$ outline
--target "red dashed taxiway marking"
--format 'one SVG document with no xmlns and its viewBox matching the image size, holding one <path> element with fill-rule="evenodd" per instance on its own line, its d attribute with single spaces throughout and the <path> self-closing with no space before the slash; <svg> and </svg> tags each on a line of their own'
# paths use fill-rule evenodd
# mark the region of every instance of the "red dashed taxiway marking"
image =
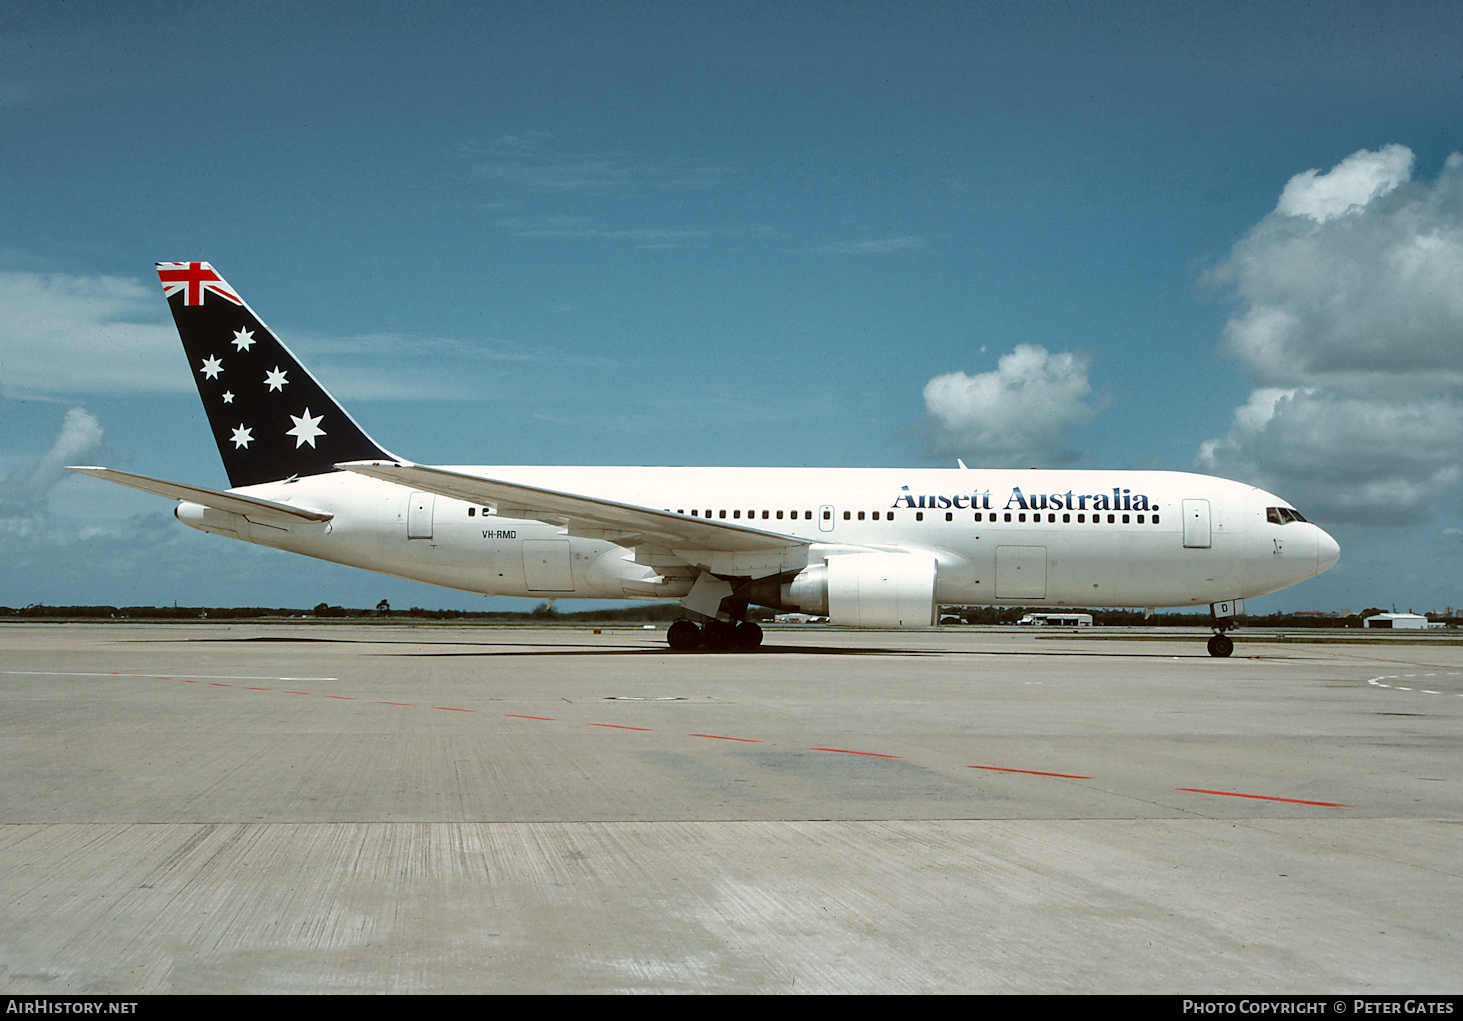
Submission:
<svg viewBox="0 0 1463 1021">
<path fill-rule="evenodd" d="M 78 672 L 0 671 L 0 674 L 19 675 L 120 677 L 135 677 L 195 684 L 206 682 L 209 686 L 234 687 L 231 683 L 210 679 L 205 675 L 168 675 L 115 672 L 82 673 Z M 1182 792 L 1324 807 L 1352 807 L 1341 803 L 1197 788 L 1175 788 Z M 1094 776 L 983 765 L 971 765 L 966 768 L 1058 778 L 1091 780 Z M 890 759 L 902 759 L 900 755 L 830 747 L 815 747 L 809 750 Z M 697 733 L 692 733 L 691 737 L 747 743 L 766 743 L 759 739 Z M 654 728 L 602 723 L 587 723 L 588 726 L 653 733 Z M 232 677 L 236 680 L 250 679 L 291 681 L 306 680 L 337 681 L 336 677 L 301 678 L 269 677 Z M 558 718 L 519 714 L 501 714 L 506 718 L 528 719 L 549 722 L 559 722 Z M 416 708 L 416 703 L 376 700 L 373 704 Z M 480 710 L 434 705 L 436 711 L 475 712 Z M 264 687 L 238 685 L 245 691 L 271 691 L 276 689 Z M 358 701 L 357 696 L 324 695 L 332 699 Z M 300 691 L 282 691 L 281 693 L 307 696 L 312 693 Z"/>
<path fill-rule="evenodd" d="M 1088 776 L 1020 769 L 1005 767 L 996 767 L 980 765 L 971 765 L 966 768 L 1016 773 L 1063 778 L 1082 779 L 1093 779 L 1094 777 Z"/>
<path fill-rule="evenodd" d="M 1251 799 L 1329 807 L 1352 807 L 1344 804 L 1312 800 L 1297 799 L 1203 789 L 1191 788 L 1177 788 L 1177 790 L 1194 793 Z"/>
</svg>

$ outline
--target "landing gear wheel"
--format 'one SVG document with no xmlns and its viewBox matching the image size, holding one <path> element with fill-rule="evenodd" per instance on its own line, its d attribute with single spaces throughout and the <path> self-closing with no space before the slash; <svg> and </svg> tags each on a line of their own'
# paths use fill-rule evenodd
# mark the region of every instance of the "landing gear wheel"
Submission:
<svg viewBox="0 0 1463 1021">
<path fill-rule="evenodd" d="M 731 649 L 734 645 L 736 633 L 734 625 L 720 620 L 708 621 L 702 629 L 702 640 L 709 650 L 719 652 Z"/>
<path fill-rule="evenodd" d="M 743 621 L 735 626 L 734 639 L 736 647 L 744 649 L 751 649 L 759 647 L 763 639 L 763 632 L 759 625 L 752 621 Z"/>
<path fill-rule="evenodd" d="M 1226 634 L 1214 634 L 1208 641 L 1208 652 L 1212 657 L 1223 658 L 1229 657 L 1232 653 L 1234 645 L 1233 641 Z"/>
<path fill-rule="evenodd" d="M 667 632 L 667 640 L 671 649 L 675 651 L 693 651 L 703 642 L 701 628 L 689 620 L 677 620 L 670 625 Z"/>
</svg>

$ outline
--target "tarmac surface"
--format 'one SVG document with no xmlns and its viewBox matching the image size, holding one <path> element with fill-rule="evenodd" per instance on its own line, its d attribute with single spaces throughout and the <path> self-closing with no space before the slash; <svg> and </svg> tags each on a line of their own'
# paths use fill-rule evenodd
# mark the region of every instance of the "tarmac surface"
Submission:
<svg viewBox="0 0 1463 1021">
<path fill-rule="evenodd" d="M 990 992 L 1436 994 L 1463 990 L 1463 645 L 1399 638 L 1366 644 L 1298 642 L 1240 631 L 1233 659 L 1210 659 L 1201 630 L 1156 641 L 1095 630 L 951 628 L 901 633 L 806 627 L 771 631 L 757 653 L 671 654 L 661 629 L 122 623 L 0 626 L 0 989 L 9 994 L 349 992 Z"/>
</svg>

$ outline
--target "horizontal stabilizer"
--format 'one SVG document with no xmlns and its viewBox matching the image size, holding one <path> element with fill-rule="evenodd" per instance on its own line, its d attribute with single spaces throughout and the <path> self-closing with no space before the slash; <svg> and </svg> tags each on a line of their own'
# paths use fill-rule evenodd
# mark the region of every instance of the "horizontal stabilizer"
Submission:
<svg viewBox="0 0 1463 1021">
<path fill-rule="evenodd" d="M 291 505 L 240 494 L 178 483 L 102 467 L 82 466 L 67 466 L 71 470 L 163 497 L 193 503 L 223 511 L 249 516 L 272 515 L 314 522 L 328 521 L 334 516 L 330 513 L 302 508 Z"/>
<path fill-rule="evenodd" d="M 590 529 L 604 530 L 606 538 L 624 545 L 652 544 L 670 549 L 695 549 L 728 552 L 764 551 L 808 546 L 808 540 L 719 521 L 581 495 L 545 489 L 421 465 L 374 461 L 338 463 L 338 468 L 418 490 L 495 508 L 500 515 L 547 521 L 565 526 L 578 535 Z"/>
</svg>

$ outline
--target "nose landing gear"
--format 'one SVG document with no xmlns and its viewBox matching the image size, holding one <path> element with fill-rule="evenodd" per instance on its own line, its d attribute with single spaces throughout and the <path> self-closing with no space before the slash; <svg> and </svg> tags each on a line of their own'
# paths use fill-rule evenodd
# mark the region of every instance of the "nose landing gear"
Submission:
<svg viewBox="0 0 1463 1021">
<path fill-rule="evenodd" d="M 1234 646 L 1233 640 L 1225 633 L 1237 627 L 1234 617 L 1243 615 L 1244 609 L 1243 600 L 1229 600 L 1210 604 L 1215 632 L 1208 641 L 1207 646 L 1210 656 L 1218 658 L 1227 658 L 1232 654 Z"/>
</svg>

